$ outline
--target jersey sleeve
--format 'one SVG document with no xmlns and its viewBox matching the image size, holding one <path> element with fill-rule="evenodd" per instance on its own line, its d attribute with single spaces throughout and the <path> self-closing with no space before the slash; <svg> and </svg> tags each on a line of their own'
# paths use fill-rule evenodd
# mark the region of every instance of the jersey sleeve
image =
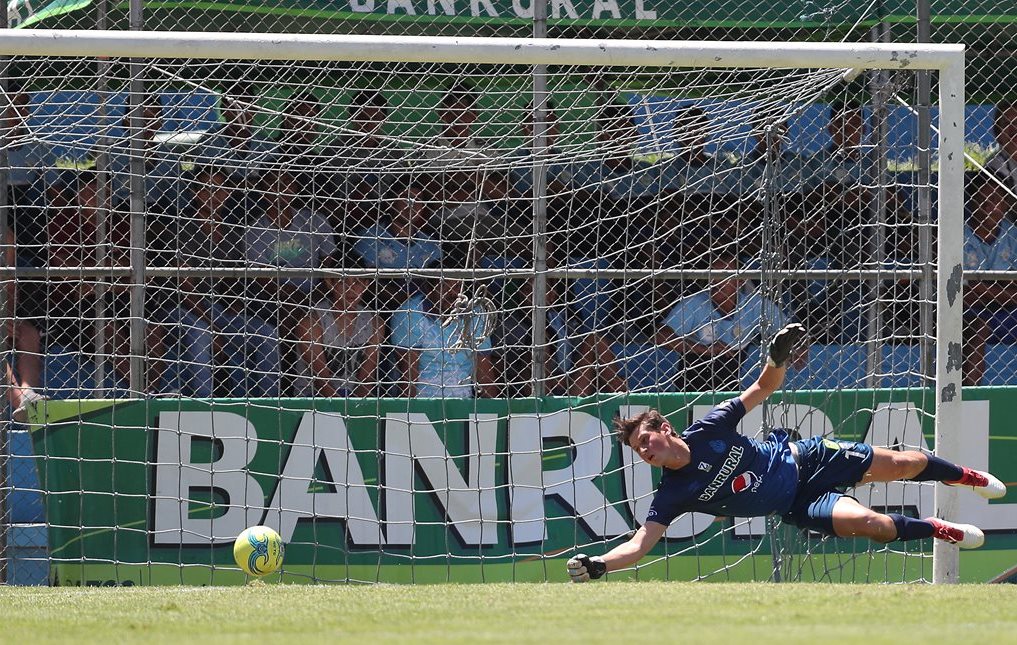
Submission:
<svg viewBox="0 0 1017 645">
<path fill-rule="evenodd" d="M 746 411 L 743 403 L 739 397 L 734 397 L 723 402 L 714 407 L 699 423 L 700 427 L 722 430 L 737 431 L 737 426 L 745 415 Z"/>
</svg>

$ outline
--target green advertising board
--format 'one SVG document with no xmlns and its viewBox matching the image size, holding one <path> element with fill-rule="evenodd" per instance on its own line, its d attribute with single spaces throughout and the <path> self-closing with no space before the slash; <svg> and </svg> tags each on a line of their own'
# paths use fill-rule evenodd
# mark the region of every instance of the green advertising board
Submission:
<svg viewBox="0 0 1017 645">
<path fill-rule="evenodd" d="M 706 413 L 722 396 L 667 394 L 605 399 L 477 400 L 357 400 L 187 401 L 167 400 L 50 402 L 32 433 L 46 504 L 53 585 L 231 584 L 244 581 L 232 562 L 232 540 L 246 526 L 265 523 L 278 529 L 287 543 L 285 571 L 271 579 L 293 582 L 361 580 L 391 582 L 565 580 L 564 557 L 578 546 L 595 554 L 617 543 L 644 519 L 655 481 L 652 470 L 611 439 L 611 418 L 658 406 L 679 426 Z M 809 540 L 787 527 L 769 531 L 763 518 L 749 521 L 690 514 L 677 519 L 637 576 L 655 578 L 770 579 L 775 546 L 787 578 L 857 581 L 931 579 L 931 543 L 909 544 L 907 549 L 874 549 L 864 540 Z M 933 427 L 926 390 L 790 392 L 771 408 L 774 424 L 795 428 L 804 436 L 831 433 L 880 445 L 931 445 Z M 1017 416 L 1013 390 L 986 388 L 965 391 L 965 452 L 958 459 L 977 468 L 989 467 L 1006 482 L 1017 482 L 1017 429 L 1008 420 Z M 961 520 L 977 523 L 990 533 L 985 547 L 962 555 L 962 579 L 984 582 L 1017 565 L 1017 503 L 963 494 Z M 858 488 L 860 501 L 924 516 L 934 514 L 931 486 L 891 484 Z M 762 425 L 764 410 L 756 409 L 744 420 L 742 430 L 752 435 Z"/>
<path fill-rule="evenodd" d="M 881 21 L 903 23 L 914 22 L 916 12 L 914 0 L 890 0 L 880 3 L 878 10 L 868 4 L 844 2 L 823 4 L 808 0 L 774 3 L 734 3 L 723 0 L 697 0 L 686 2 L 659 0 L 547 0 L 548 24 L 557 27 L 662 28 L 693 29 L 725 28 L 744 29 L 817 29 L 864 26 Z M 196 10 L 219 12 L 223 14 L 282 16 L 314 21 L 373 22 L 401 23 L 409 25 L 458 24 L 485 27 L 503 25 L 530 25 L 533 14 L 533 0 L 281 0 L 269 3 L 234 0 L 144 0 L 145 12 Z M 933 8 L 933 23 L 1006 24 L 1017 18 L 1017 9 L 1002 2 L 987 10 L 960 0 L 940 0 Z M 12 5 L 12 25 L 31 26 L 51 17 L 85 8 L 91 0 L 57 0 L 34 11 L 29 0 L 20 0 Z M 126 11 L 128 3 L 124 2 L 117 7 Z"/>
</svg>

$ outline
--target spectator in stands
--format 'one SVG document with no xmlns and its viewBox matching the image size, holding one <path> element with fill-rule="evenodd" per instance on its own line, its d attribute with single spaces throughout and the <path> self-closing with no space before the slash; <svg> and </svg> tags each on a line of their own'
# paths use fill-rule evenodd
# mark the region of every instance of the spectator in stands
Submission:
<svg viewBox="0 0 1017 645">
<path fill-rule="evenodd" d="M 383 129 L 390 110 L 387 100 L 379 90 L 364 90 L 355 91 L 350 99 L 349 112 L 350 119 L 347 131 L 340 136 L 334 156 L 328 163 L 336 166 L 337 187 L 335 191 L 346 199 L 345 208 L 339 210 L 343 212 L 343 221 L 334 223 L 336 229 L 351 232 L 378 221 L 380 211 L 384 205 L 385 197 L 390 191 L 388 183 L 400 177 L 405 165 L 404 161 L 405 153 L 394 138 L 385 137 Z"/>
<path fill-rule="evenodd" d="M 254 126 L 254 116 L 257 109 L 255 97 L 244 94 L 238 97 L 223 95 L 221 99 L 222 121 L 207 133 L 191 155 L 195 167 L 215 166 L 226 171 L 231 175 L 230 180 L 235 183 L 253 180 L 258 172 L 265 164 L 273 148 L 273 144 L 270 140 L 260 137 Z"/>
<path fill-rule="evenodd" d="M 295 93 L 288 102 L 283 114 L 273 152 L 275 162 L 284 165 L 289 164 L 300 167 L 311 167 L 323 161 L 318 154 L 323 143 L 320 128 L 323 115 L 320 102 L 310 89 L 304 89 Z"/>
<path fill-rule="evenodd" d="M 184 278 L 172 292 L 179 295 L 175 302 L 168 303 L 167 321 L 179 325 L 174 334 L 180 343 L 177 350 L 182 363 L 182 393 L 194 396 L 274 397 L 279 395 L 279 343 L 277 330 L 265 321 L 244 313 L 239 280 L 226 278 Z M 231 181 L 231 174 L 224 169 L 203 166 L 189 177 L 194 197 L 171 223 L 169 244 L 176 257 L 171 266 L 220 268 L 243 267 L 245 263 L 244 230 L 240 214 L 246 207 L 243 194 Z M 229 381 L 229 390 L 213 385 L 215 375 L 223 370 Z"/>
<path fill-rule="evenodd" d="M 333 132 L 322 132 L 327 117 L 320 102 L 311 89 L 302 89 L 292 95 L 284 110 L 271 156 L 271 163 L 295 177 L 301 189 L 294 198 L 297 205 L 328 217 L 330 225 L 344 232 L 343 223 L 338 213 L 344 208 L 338 192 L 341 183 L 340 174 L 343 170 L 337 163 L 337 152 L 326 144 Z"/>
<path fill-rule="evenodd" d="M 404 397 L 445 398 L 493 397 L 498 395 L 498 387 L 493 378 L 493 368 L 490 355 L 491 341 L 489 337 L 478 338 L 481 313 L 457 315 L 456 308 L 457 299 L 464 293 L 465 285 L 461 280 L 434 277 L 420 281 L 420 291 L 408 299 L 393 315 L 390 322 L 392 345 L 399 351 L 398 361 Z M 446 266 L 466 266 L 461 263 L 451 264 L 446 257 Z"/>
<path fill-rule="evenodd" d="M 985 163 L 985 168 L 1004 181 L 1011 191 L 1017 191 L 1017 103 L 1007 102 L 1001 102 L 996 104 L 993 122 L 993 131 L 999 150 Z"/>
<path fill-rule="evenodd" d="M 22 422 L 26 420 L 28 406 L 45 398 L 37 389 L 42 383 L 42 345 L 40 332 L 30 321 L 23 318 L 20 305 L 18 284 L 17 280 L 8 280 L 6 284 L 3 317 L 6 322 L 6 335 L 14 350 L 12 360 L 7 362 L 6 369 L 8 387 L 8 397 L 15 421 Z M 17 259 L 17 245 L 13 231 L 7 228 L 4 232 L 4 264 L 8 267 L 22 266 Z"/>
<path fill-rule="evenodd" d="M 375 394 L 378 377 L 380 348 L 385 338 L 384 324 L 378 313 L 369 309 L 363 300 L 371 280 L 361 276 L 340 274 L 323 280 L 327 296 L 307 313 L 298 326 L 298 336 L 301 342 L 300 352 L 296 367 L 297 380 L 295 394 L 299 396 L 344 397 L 365 397 Z M 363 269 L 365 265 L 351 262 L 351 254 L 335 254 L 324 260 L 321 268 L 342 273 L 344 268 Z"/>
<path fill-rule="evenodd" d="M 768 188 L 762 183 L 767 180 L 773 182 L 769 189 L 769 194 L 781 195 L 786 206 L 789 196 L 793 195 L 797 197 L 796 202 L 800 202 L 800 196 L 806 189 L 812 179 L 813 170 L 809 160 L 790 148 L 788 134 L 788 123 L 784 121 L 773 121 L 766 115 L 760 115 L 753 125 L 753 134 L 756 144 L 747 154 L 744 160 L 749 166 L 749 173 L 752 183 L 751 187 L 761 198 L 763 190 Z"/>
<path fill-rule="evenodd" d="M 244 239 L 245 259 L 252 268 L 279 268 L 314 269 L 327 257 L 336 251 L 334 232 L 327 218 L 298 203 L 297 198 L 302 187 L 295 175 L 285 170 L 270 168 L 259 176 L 260 204 L 248 220 Z M 249 313 L 276 326 L 282 336 L 292 335 L 306 308 L 314 305 L 318 298 L 312 293 L 316 282 L 310 277 L 256 278 L 249 289 Z"/>
<path fill-rule="evenodd" d="M 966 270 L 1017 270 L 1017 228 L 1008 217 L 1014 209 L 1015 199 L 1009 189 L 1001 183 L 1001 179 L 982 172 L 969 177 L 967 188 L 968 216 L 965 228 L 964 251 L 964 264 Z M 980 385 L 985 369 L 985 346 L 994 338 L 1012 342 L 1017 339 L 1017 286 L 1010 282 L 997 282 L 989 280 L 968 281 L 964 289 L 965 309 L 965 355 L 963 381 L 965 385 Z"/>
<path fill-rule="evenodd" d="M 159 95 L 148 95 L 140 107 L 142 126 L 140 137 L 143 148 L 145 203 L 164 211 L 172 210 L 181 200 L 180 158 L 159 141 L 158 134 L 163 131 L 164 125 L 161 102 Z M 130 106 L 122 124 L 127 136 L 116 141 L 109 149 L 108 165 L 112 198 L 111 202 L 115 207 L 130 200 L 131 158 L 131 129 Z"/>
<path fill-rule="evenodd" d="M 449 158 L 460 160 L 474 157 L 479 161 L 486 160 L 486 156 L 491 147 L 491 143 L 475 136 L 474 127 L 479 119 L 477 108 L 479 100 L 477 92 L 465 83 L 460 82 L 449 88 L 441 97 L 438 108 L 438 115 L 441 122 L 441 130 L 433 148 L 428 154 L 431 158 Z"/>
<path fill-rule="evenodd" d="M 741 278 L 724 276 L 713 279 L 707 288 L 681 298 L 667 315 L 656 336 L 657 344 L 682 353 L 687 367 L 687 389 L 693 391 L 732 390 L 739 384 L 739 370 L 746 357 L 745 350 L 749 345 L 760 342 L 760 324 L 765 318 L 777 329 L 787 324 L 787 318 L 778 306 L 764 297 Z M 728 253 L 717 254 L 709 267 L 714 270 L 727 272 L 738 270 L 738 258 Z"/>
<path fill-rule="evenodd" d="M 445 243 L 458 245 L 474 265 L 485 255 L 499 255 L 500 249 L 491 249 L 490 241 L 505 238 L 506 232 L 498 210 L 492 208 L 495 202 L 502 200 L 507 196 L 507 177 L 503 172 L 489 168 L 494 163 L 492 142 L 479 138 L 473 130 L 479 119 L 477 105 L 479 100 L 476 91 L 464 83 L 456 83 L 442 96 L 438 109 L 441 128 L 439 135 L 430 141 L 423 151 L 428 168 L 439 174 L 434 184 L 436 196 L 441 205 L 435 213 L 433 224 L 438 237 Z"/>
<path fill-rule="evenodd" d="M 859 283 L 841 279 L 830 279 L 790 280 L 785 291 L 786 303 L 794 318 L 806 325 L 816 342 L 833 344 L 860 340 L 862 320 L 860 302 Z M 787 208 L 784 213 L 786 249 L 784 255 L 788 268 L 823 270 L 843 269 L 857 265 L 857 260 L 844 256 L 844 249 L 837 236 L 837 228 L 829 221 L 830 211 L 812 208 Z"/>
<path fill-rule="evenodd" d="M 385 136 L 384 127 L 391 109 L 386 98 L 379 90 L 365 89 L 354 92 L 350 97 L 348 130 L 339 138 L 338 145 L 339 155 L 338 162 L 341 166 L 349 168 L 356 172 L 361 169 L 369 173 L 381 169 L 391 172 L 401 168 L 405 152 L 394 139 Z"/>
<path fill-rule="evenodd" d="M 67 205 L 53 208 L 48 222 L 49 264 L 54 267 L 130 266 L 131 242 L 130 213 L 122 209 L 110 209 L 99 203 L 95 171 L 65 171 L 54 190 L 58 194 L 52 202 Z M 97 282 L 92 279 L 51 280 L 48 302 L 49 322 L 46 340 L 104 356 L 112 356 L 114 369 L 106 386 L 122 389 L 130 380 L 130 292 L 128 283 L 119 281 L 103 290 L 102 310 L 109 347 L 97 347 L 94 326 L 88 322 L 96 319 Z M 164 335 L 162 326 L 152 323 L 160 321 L 163 304 L 161 290 L 147 289 L 144 306 L 146 345 L 147 391 L 159 392 L 165 367 Z M 161 233 L 151 226 L 146 232 L 145 246 L 149 249 L 157 246 L 154 239 Z M 106 219 L 104 239 L 98 237 L 100 211 Z M 145 262 L 153 262 L 149 254 Z"/>
<path fill-rule="evenodd" d="M 9 88 L 10 103 L 4 111 L 2 130 L 7 158 L 7 175 L 9 216 L 19 243 L 18 254 L 19 260 L 26 262 L 31 266 L 42 266 L 45 262 L 45 198 L 47 187 L 57 179 L 56 154 L 47 142 L 33 135 L 29 125 L 31 97 L 15 85 Z"/>
<path fill-rule="evenodd" d="M 521 115 L 521 126 L 523 137 L 523 146 L 515 150 L 509 155 L 513 168 L 510 174 L 512 191 L 515 196 L 525 198 L 532 198 L 534 161 L 532 151 L 534 130 L 533 125 L 534 112 L 532 102 L 527 104 L 525 111 Z M 546 103 L 544 135 L 545 134 L 546 153 L 552 157 L 562 154 L 557 145 L 560 134 L 560 127 L 554 101 L 549 98 Z M 564 182 L 568 181 L 567 169 L 563 164 L 552 160 L 547 169 L 548 194 L 560 193 L 565 189 Z"/>
<path fill-rule="evenodd" d="M 716 163 L 716 159 L 707 150 L 710 121 L 709 116 L 703 108 L 697 105 L 690 105 L 681 109 L 676 113 L 673 124 L 678 152 L 678 157 L 691 169 L 698 171 L 703 168 L 709 169 Z"/>
<path fill-rule="evenodd" d="M 605 335 L 599 332 L 577 333 L 576 313 L 570 311 L 561 294 L 565 285 L 555 280 L 549 280 L 547 291 L 546 329 L 545 334 L 544 391 L 545 395 L 576 396 L 587 396 L 600 392 L 619 392 L 627 390 L 627 384 L 619 372 L 618 362 Z M 534 396 L 532 373 L 532 352 L 534 344 L 532 312 L 533 282 L 528 279 L 520 282 L 512 300 L 506 303 L 499 314 L 492 340 L 492 358 L 499 385 L 503 388 L 502 395 L 507 398 Z"/>
<path fill-rule="evenodd" d="M 859 263 L 871 258 L 869 243 L 863 224 L 870 219 L 870 193 L 864 187 L 874 183 L 874 172 L 871 158 L 864 145 L 865 129 L 865 118 L 861 107 L 853 104 L 833 104 L 831 108 L 831 117 L 828 127 L 831 145 L 817 153 L 811 161 L 814 171 L 812 185 L 806 197 L 806 202 L 827 210 L 829 221 L 838 223 L 839 242 L 844 245 L 844 253 Z"/>
<path fill-rule="evenodd" d="M 418 179 L 403 176 L 389 184 L 388 212 L 379 222 L 361 228 L 354 233 L 354 252 L 366 266 L 374 268 L 407 270 L 427 268 L 442 259 L 442 246 L 428 234 L 428 206 L 425 200 L 425 185 Z M 381 283 L 381 292 L 377 304 L 380 311 L 390 311 L 402 303 L 407 295 L 407 283 L 396 279 L 383 279 Z"/>
<path fill-rule="evenodd" d="M 677 159 L 671 165 L 671 172 L 679 174 L 677 182 L 669 177 L 664 183 L 681 189 L 686 199 L 687 207 L 692 206 L 703 212 L 722 212 L 724 208 L 723 202 L 728 203 L 745 189 L 744 182 L 745 176 L 722 150 L 712 153 L 708 149 L 711 121 L 708 112 L 699 105 L 691 104 L 678 110 L 672 124 L 677 152 Z"/>
<path fill-rule="evenodd" d="M 652 345 L 667 313 L 674 307 L 682 283 L 677 280 L 651 277 L 647 279 L 633 278 L 617 281 L 614 296 L 616 316 L 620 324 L 614 335 L 624 344 Z M 624 251 L 623 266 L 646 271 L 673 271 L 680 265 L 681 259 L 668 238 L 655 239 L 652 231 L 644 231 L 634 239 L 634 243 Z"/>
</svg>

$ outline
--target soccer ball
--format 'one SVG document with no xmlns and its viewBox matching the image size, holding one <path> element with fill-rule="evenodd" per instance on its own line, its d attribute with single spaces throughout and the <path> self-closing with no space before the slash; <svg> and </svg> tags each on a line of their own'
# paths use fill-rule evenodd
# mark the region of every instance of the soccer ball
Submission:
<svg viewBox="0 0 1017 645">
<path fill-rule="evenodd" d="M 282 565 L 284 553 L 284 546 L 281 536 L 272 528 L 265 526 L 255 526 L 246 529 L 236 539 L 233 550 L 235 562 L 247 574 L 260 577 L 276 571 Z"/>
</svg>

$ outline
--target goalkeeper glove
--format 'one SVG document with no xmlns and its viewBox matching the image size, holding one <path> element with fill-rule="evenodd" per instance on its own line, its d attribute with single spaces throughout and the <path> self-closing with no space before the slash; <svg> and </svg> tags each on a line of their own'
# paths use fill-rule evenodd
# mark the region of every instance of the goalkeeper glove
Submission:
<svg viewBox="0 0 1017 645">
<path fill-rule="evenodd" d="M 794 348 L 806 334 L 805 328 L 800 323 L 792 323 L 787 325 L 776 334 L 769 346 L 767 363 L 773 367 L 783 367 L 788 359 L 789 359 Z"/>
<path fill-rule="evenodd" d="M 607 572 L 607 566 L 603 559 L 599 556 L 588 556 L 581 553 L 576 555 L 567 562 L 567 566 L 568 572 L 573 582 L 577 583 L 586 582 L 592 579 L 599 579 Z"/>
</svg>

